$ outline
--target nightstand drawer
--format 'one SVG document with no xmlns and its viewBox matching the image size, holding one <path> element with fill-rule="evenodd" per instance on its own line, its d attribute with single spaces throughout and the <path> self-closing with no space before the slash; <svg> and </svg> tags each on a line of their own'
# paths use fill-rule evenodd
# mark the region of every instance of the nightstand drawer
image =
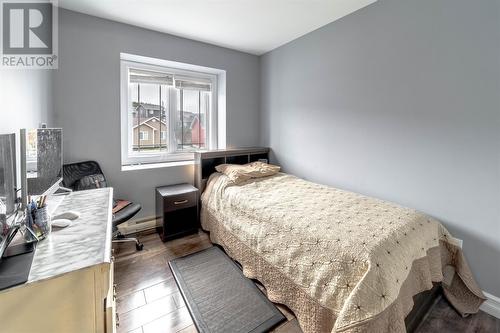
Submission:
<svg viewBox="0 0 500 333">
<path fill-rule="evenodd" d="M 168 212 L 189 207 L 196 206 L 198 198 L 196 192 L 191 192 L 189 193 L 185 193 L 167 197 L 164 198 L 164 202 L 163 209 L 164 207 L 164 212 Z"/>
</svg>

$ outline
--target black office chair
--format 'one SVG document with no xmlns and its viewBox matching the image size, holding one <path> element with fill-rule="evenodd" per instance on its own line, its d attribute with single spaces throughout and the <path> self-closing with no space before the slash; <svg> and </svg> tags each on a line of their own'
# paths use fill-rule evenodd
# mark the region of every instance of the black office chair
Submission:
<svg viewBox="0 0 500 333">
<path fill-rule="evenodd" d="M 74 191 L 84 190 L 107 187 L 107 183 L 103 173 L 98 163 L 94 161 L 77 162 L 63 165 L 63 180 L 62 185 Z M 134 216 L 141 210 L 142 206 L 137 203 L 129 203 L 117 212 L 113 214 L 113 219 L 112 223 L 113 227 L 113 242 L 134 242 L 138 251 L 143 250 L 143 245 L 136 237 L 126 237 L 119 232 L 118 225 L 122 224 L 130 219 Z M 114 207 L 120 203 L 117 199 L 112 202 Z"/>
</svg>

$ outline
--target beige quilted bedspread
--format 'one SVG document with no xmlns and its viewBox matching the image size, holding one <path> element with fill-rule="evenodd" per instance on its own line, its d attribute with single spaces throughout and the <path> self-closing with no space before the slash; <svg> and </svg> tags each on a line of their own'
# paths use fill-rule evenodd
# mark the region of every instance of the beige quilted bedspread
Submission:
<svg viewBox="0 0 500 333">
<path fill-rule="evenodd" d="M 212 241 L 223 246 L 228 254 L 243 265 L 245 274 L 262 282 L 272 300 L 286 305 L 295 313 L 304 332 L 404 332 L 404 317 L 411 311 L 413 294 L 432 288 L 432 282 L 443 281 L 443 272 L 448 272 L 443 285 L 446 296 L 462 314 L 476 312 L 484 297 L 474 280 L 459 248 L 454 245 L 454 239 L 439 222 L 414 210 L 391 203 L 334 188 L 311 183 L 290 175 L 280 173 L 274 176 L 249 181 L 233 186 L 225 175 L 213 174 L 202 197 L 202 226 L 211 233 Z"/>
</svg>

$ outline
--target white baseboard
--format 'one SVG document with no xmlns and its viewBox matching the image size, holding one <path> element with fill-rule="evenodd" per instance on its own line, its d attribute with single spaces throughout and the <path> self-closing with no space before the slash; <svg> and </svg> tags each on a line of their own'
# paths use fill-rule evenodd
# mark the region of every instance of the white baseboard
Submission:
<svg viewBox="0 0 500 333">
<path fill-rule="evenodd" d="M 481 305 L 480 310 L 481 310 L 495 317 L 500 319 L 500 298 L 483 291 L 484 294 L 487 298 L 487 300 Z"/>
<path fill-rule="evenodd" d="M 128 221 L 119 225 L 118 229 L 121 233 L 125 235 L 139 232 L 156 228 L 157 227 L 157 223 L 155 215 L 150 217 L 147 217 L 139 219 L 133 220 Z"/>
</svg>

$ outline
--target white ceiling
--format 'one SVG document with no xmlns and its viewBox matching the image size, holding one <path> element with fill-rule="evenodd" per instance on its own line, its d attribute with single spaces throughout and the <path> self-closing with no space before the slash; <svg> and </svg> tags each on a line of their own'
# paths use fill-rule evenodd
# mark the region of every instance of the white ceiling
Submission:
<svg viewBox="0 0 500 333">
<path fill-rule="evenodd" d="M 59 0 L 59 6 L 71 10 L 137 26 L 254 54 L 260 55 L 280 46 L 372 3 L 377 0 Z"/>
</svg>

